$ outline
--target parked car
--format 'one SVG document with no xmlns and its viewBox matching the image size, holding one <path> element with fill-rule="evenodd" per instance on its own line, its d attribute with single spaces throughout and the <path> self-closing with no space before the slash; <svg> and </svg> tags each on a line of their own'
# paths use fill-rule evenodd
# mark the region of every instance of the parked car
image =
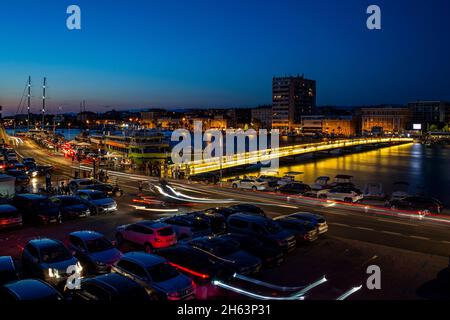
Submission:
<svg viewBox="0 0 450 320">
<path fill-rule="evenodd" d="M 116 248 L 114 244 L 99 233 L 94 231 L 78 231 L 70 233 L 69 238 L 69 249 L 73 251 L 75 256 L 80 262 L 84 270 L 89 274 L 98 274 L 110 272 L 111 266 L 122 257 L 122 253 Z"/>
<path fill-rule="evenodd" d="M 232 182 L 232 188 L 235 189 L 247 189 L 255 191 L 263 191 L 267 189 L 268 187 L 268 183 L 262 180 L 254 179 L 239 179 L 241 180 L 236 180 Z"/>
<path fill-rule="evenodd" d="M 49 284 L 41 280 L 33 279 L 27 279 L 9 283 L 0 288 L 0 301 L 5 302 L 30 301 L 62 301 L 63 299 L 62 295 L 53 287 Z"/>
<path fill-rule="evenodd" d="M 226 219 L 231 215 L 236 213 L 235 210 L 232 209 L 227 207 L 217 207 L 213 208 L 210 208 L 203 211 L 207 214 L 214 214 L 214 215 L 218 214 L 222 216 Z"/>
<path fill-rule="evenodd" d="M 83 185 L 82 189 L 95 190 L 103 192 L 109 196 L 114 197 L 119 197 L 123 196 L 124 192 L 124 191 L 117 186 L 114 186 L 109 184 L 105 184 L 101 183 L 103 184 L 95 184 L 84 186 Z"/>
<path fill-rule="evenodd" d="M 20 213 L 14 206 L 5 204 L 4 205 L 0 205 L 0 229 L 14 227 L 18 227 L 22 226 L 22 216 Z"/>
<path fill-rule="evenodd" d="M 157 254 L 165 258 L 173 266 L 179 271 L 194 279 L 198 285 L 204 285 L 215 279 L 222 280 L 229 280 L 238 269 L 236 266 L 230 266 L 220 259 L 214 257 L 209 254 L 196 249 L 186 244 L 178 244 L 178 245 L 159 250 Z"/>
<path fill-rule="evenodd" d="M 197 211 L 195 212 L 191 212 L 187 214 L 190 215 L 190 216 L 204 220 L 209 224 L 212 234 L 221 234 L 225 232 L 226 230 L 226 221 L 225 217 L 220 214 L 216 213 L 208 213 L 204 211 Z"/>
<path fill-rule="evenodd" d="M 67 220 L 77 218 L 90 216 L 90 210 L 87 204 L 79 198 L 74 196 L 53 196 L 48 199 L 55 204 L 59 209 L 61 213 L 63 220 Z"/>
<path fill-rule="evenodd" d="M 263 262 L 258 258 L 240 249 L 240 244 L 236 241 L 220 237 L 202 237 L 191 240 L 187 243 L 193 248 L 208 254 L 216 259 L 220 259 L 226 265 L 230 268 L 237 270 L 236 272 L 243 274 L 254 274 L 259 272 Z"/>
<path fill-rule="evenodd" d="M 182 214 L 169 217 L 163 218 L 158 221 L 168 224 L 174 229 L 178 240 L 182 240 L 208 235 L 212 233 L 210 224 L 206 221 L 204 219 L 186 214 Z"/>
<path fill-rule="evenodd" d="M 266 216 L 264 210 L 257 206 L 249 204 L 239 204 L 231 206 L 228 209 L 232 210 L 235 213 L 243 213 L 257 215 L 265 217 Z"/>
<path fill-rule="evenodd" d="M 28 162 L 32 163 L 36 163 L 35 159 L 31 157 L 27 157 L 23 158 L 23 163 Z"/>
<path fill-rule="evenodd" d="M 6 172 L 7 175 L 11 176 L 16 178 L 15 183 L 16 185 L 23 186 L 28 185 L 30 181 L 30 177 L 22 170 L 12 169 L 8 169 Z"/>
<path fill-rule="evenodd" d="M 37 167 L 36 163 L 33 161 L 34 162 L 28 161 L 24 161 L 23 164 L 24 168 L 26 173 L 29 174 L 34 171 Z"/>
<path fill-rule="evenodd" d="M 294 234 L 296 238 L 297 245 L 299 245 L 303 242 L 312 242 L 318 239 L 318 232 L 316 227 L 312 223 L 305 221 L 294 219 L 288 217 L 286 218 L 285 217 L 276 220 L 279 225 L 284 229 Z"/>
<path fill-rule="evenodd" d="M 213 173 L 199 173 L 201 174 L 191 175 L 189 178 L 190 181 L 201 182 L 208 184 L 215 184 L 219 182 L 220 178 L 219 176 Z"/>
<path fill-rule="evenodd" d="M 367 183 L 364 189 L 364 198 L 369 199 L 382 200 L 386 198 L 386 194 L 384 193 L 383 186 L 381 183 Z"/>
<path fill-rule="evenodd" d="M 325 190 L 321 190 L 317 192 L 317 197 L 321 199 L 326 199 L 342 201 L 351 203 L 355 203 L 363 199 L 363 195 L 361 191 L 355 188 L 346 186 L 338 186 L 331 189 Z"/>
<path fill-rule="evenodd" d="M 97 301 L 120 302 L 118 303 L 129 302 L 143 302 L 156 299 L 156 294 L 152 291 L 148 291 L 138 283 L 127 277 L 117 273 L 109 273 L 95 277 L 82 279 L 80 285 L 80 289 L 76 290 L 65 290 L 66 299 L 74 302 Z"/>
<path fill-rule="evenodd" d="M 21 260 L 23 270 L 25 274 L 33 278 L 38 278 L 55 285 L 64 284 L 68 277 L 68 266 L 76 266 L 81 274 L 82 268 L 79 262 L 64 245 L 63 243 L 57 240 L 45 238 L 30 240 L 22 251 Z"/>
<path fill-rule="evenodd" d="M 258 180 L 266 182 L 270 188 L 276 188 L 278 185 L 278 181 L 281 179 L 275 176 L 267 175 L 262 175 L 258 177 Z"/>
<path fill-rule="evenodd" d="M 311 191 L 311 187 L 308 185 L 303 183 L 295 182 L 294 183 L 290 183 L 283 185 L 278 188 L 278 191 L 281 193 L 297 195 L 302 195 L 306 193 Z"/>
<path fill-rule="evenodd" d="M 16 266 L 11 256 L 0 256 L 0 287 L 8 283 L 13 282 L 19 280 L 19 276 L 17 271 Z"/>
<path fill-rule="evenodd" d="M 26 172 L 26 168 L 24 164 L 20 163 L 16 163 L 18 164 L 15 164 L 13 169 L 24 172 L 24 173 Z"/>
<path fill-rule="evenodd" d="M 54 166 L 46 165 L 37 165 L 34 169 L 30 169 L 28 172 L 29 176 L 33 178 L 46 176 L 47 173 L 53 173 L 54 168 L 52 167 Z"/>
<path fill-rule="evenodd" d="M 282 251 L 279 247 L 267 245 L 259 240 L 252 236 L 241 234 L 231 233 L 221 236 L 225 240 L 235 241 L 239 243 L 239 248 L 245 251 L 258 258 L 262 260 L 262 265 L 270 267 L 280 265 L 284 260 L 284 256 Z"/>
<path fill-rule="evenodd" d="M 116 238 L 119 245 L 120 245 L 125 241 L 144 247 L 144 250 L 149 253 L 154 251 L 156 249 L 168 247 L 177 243 L 177 237 L 172 227 L 168 224 L 156 221 L 141 221 L 136 223 L 127 225 L 119 226 L 116 230 Z"/>
<path fill-rule="evenodd" d="M 391 209 L 398 209 L 403 210 L 418 211 L 422 213 L 436 213 L 438 214 L 442 212 L 443 208 L 443 204 L 438 200 L 434 198 L 429 197 L 415 196 L 412 196 L 401 199 L 389 201 L 389 205 Z"/>
<path fill-rule="evenodd" d="M 109 197 L 104 193 L 100 191 L 92 190 L 78 190 L 74 195 L 78 197 L 83 200 L 84 203 L 89 206 L 92 215 L 107 213 L 111 213 L 117 211 L 117 204 L 115 200 Z"/>
<path fill-rule="evenodd" d="M 45 196 L 36 194 L 18 194 L 14 196 L 12 201 L 12 205 L 18 209 L 22 216 L 23 223 L 37 223 L 41 224 L 56 223 L 61 223 L 62 221 L 61 213 L 58 207 Z"/>
<path fill-rule="evenodd" d="M 292 214 L 283 217 L 312 223 L 314 227 L 316 227 L 319 235 L 322 234 L 326 233 L 328 230 L 328 225 L 326 220 L 324 216 L 312 213 L 306 212 L 301 212 Z"/>
<path fill-rule="evenodd" d="M 253 236 L 266 244 L 277 246 L 286 253 L 294 250 L 296 246 L 296 242 L 295 237 L 292 233 L 285 230 L 275 221 L 269 218 L 257 215 L 243 214 L 234 214 L 227 219 L 228 232 L 245 234 Z"/>
<path fill-rule="evenodd" d="M 113 271 L 128 277 L 143 286 L 149 290 L 155 290 L 160 299 L 175 300 L 186 300 L 195 298 L 195 289 L 193 281 L 185 275 L 181 274 L 163 258 L 159 256 L 140 252 L 131 252 L 126 254 L 112 267 Z"/>
<path fill-rule="evenodd" d="M 88 186 L 95 184 L 100 184 L 102 183 L 94 179 L 73 179 L 68 183 L 69 189 L 73 192 L 75 192 L 80 189 L 83 189 L 83 187 Z"/>
</svg>

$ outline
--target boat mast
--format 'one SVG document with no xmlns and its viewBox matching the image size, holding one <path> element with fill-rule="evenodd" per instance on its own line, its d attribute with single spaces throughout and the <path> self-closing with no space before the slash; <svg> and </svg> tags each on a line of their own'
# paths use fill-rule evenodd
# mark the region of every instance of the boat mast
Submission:
<svg viewBox="0 0 450 320">
<path fill-rule="evenodd" d="M 30 126 L 30 115 L 31 97 L 31 76 L 29 76 L 28 79 L 28 85 L 27 104 L 27 128 L 29 132 Z"/>
<path fill-rule="evenodd" d="M 46 102 L 46 77 L 44 77 L 43 88 L 43 92 L 42 109 L 42 123 L 41 127 L 43 131 L 45 128 L 45 120 Z"/>
</svg>

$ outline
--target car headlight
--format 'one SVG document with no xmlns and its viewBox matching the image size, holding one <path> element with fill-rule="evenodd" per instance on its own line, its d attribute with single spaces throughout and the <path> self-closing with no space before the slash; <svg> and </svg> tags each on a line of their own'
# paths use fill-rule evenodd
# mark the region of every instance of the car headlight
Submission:
<svg viewBox="0 0 450 320">
<path fill-rule="evenodd" d="M 79 263 L 81 262 L 77 262 L 76 267 L 76 272 L 81 275 L 83 268 L 81 264 Z"/>
<path fill-rule="evenodd" d="M 49 268 L 48 270 L 48 274 L 49 278 L 54 279 L 59 279 L 60 277 L 59 272 L 58 270 L 53 268 Z"/>
</svg>

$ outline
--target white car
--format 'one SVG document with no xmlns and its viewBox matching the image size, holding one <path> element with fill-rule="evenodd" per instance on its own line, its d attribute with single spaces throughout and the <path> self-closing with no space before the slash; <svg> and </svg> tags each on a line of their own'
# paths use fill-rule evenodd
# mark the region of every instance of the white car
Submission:
<svg viewBox="0 0 450 320">
<path fill-rule="evenodd" d="M 338 186 L 331 189 L 321 190 L 317 192 L 317 197 L 321 199 L 326 199 L 342 201 L 351 203 L 355 203 L 363 199 L 363 195 L 361 192 L 354 188 L 342 186 Z"/>
<path fill-rule="evenodd" d="M 235 189 L 247 189 L 255 191 L 262 191 L 266 190 L 268 186 L 267 182 L 257 179 L 244 179 L 240 180 L 236 180 L 232 182 L 232 187 Z"/>
</svg>

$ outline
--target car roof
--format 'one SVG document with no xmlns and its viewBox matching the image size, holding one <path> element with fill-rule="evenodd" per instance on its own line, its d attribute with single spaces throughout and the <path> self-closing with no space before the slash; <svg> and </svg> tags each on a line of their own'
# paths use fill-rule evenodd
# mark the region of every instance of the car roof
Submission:
<svg viewBox="0 0 450 320">
<path fill-rule="evenodd" d="M 81 179 L 73 179 L 69 182 L 74 182 L 76 183 L 88 181 L 91 181 L 91 179 L 87 178 L 83 178 Z"/>
<path fill-rule="evenodd" d="M 84 189 L 77 191 L 77 193 L 81 193 L 94 194 L 99 193 L 103 194 L 103 192 L 98 190 L 87 189 Z"/>
<path fill-rule="evenodd" d="M 171 226 L 167 224 L 159 221 L 145 220 L 143 221 L 137 222 L 136 225 L 140 225 L 148 228 L 157 229 L 168 227 L 170 227 Z"/>
<path fill-rule="evenodd" d="M 162 263 L 166 262 L 167 261 L 163 258 L 159 256 L 142 252 L 130 252 L 125 254 L 122 258 L 135 263 L 146 268 Z"/>
<path fill-rule="evenodd" d="M 16 197 L 19 197 L 31 200 L 38 200 L 47 199 L 47 197 L 43 195 L 37 194 L 17 194 Z"/>
<path fill-rule="evenodd" d="M 38 299 L 42 297 L 46 297 L 52 295 L 58 295 L 58 292 L 51 286 L 45 282 L 41 280 L 35 279 L 25 279 L 27 280 L 22 280 L 6 284 L 4 287 L 8 289 L 16 295 L 19 299 L 23 300 L 27 300 Z"/>
<path fill-rule="evenodd" d="M 62 245 L 62 243 L 60 241 L 48 238 L 40 238 L 38 239 L 34 239 L 29 241 L 29 243 L 38 248 L 43 248 L 56 245 Z"/>
<path fill-rule="evenodd" d="M 321 216 L 317 214 L 306 212 L 298 212 L 296 213 L 295 213 L 289 216 L 293 217 L 300 216 L 301 216 L 309 218 L 315 218 L 313 219 L 321 218 Z"/>
<path fill-rule="evenodd" d="M 257 222 L 264 222 L 268 220 L 270 220 L 271 219 L 260 215 L 248 214 L 242 213 L 238 213 L 230 216 L 229 219 L 234 218 L 238 218 L 242 220 Z"/>
<path fill-rule="evenodd" d="M 94 240 L 99 238 L 103 238 L 104 236 L 105 235 L 95 231 L 85 230 L 83 231 L 76 231 L 69 234 L 70 236 L 74 236 L 86 241 L 90 240 Z"/>
<path fill-rule="evenodd" d="M 0 271 L 8 271 L 15 272 L 15 265 L 13 260 L 11 256 L 0 256 Z"/>
<path fill-rule="evenodd" d="M 227 237 L 217 236 L 213 237 L 205 236 L 203 237 L 201 237 L 195 238 L 188 242 L 191 242 L 189 243 L 196 242 L 200 242 L 205 243 L 211 245 L 221 244 L 229 241 L 230 240 L 225 238 Z"/>
<path fill-rule="evenodd" d="M 17 211 L 17 210 L 14 206 L 7 204 L 2 204 L 4 205 L 0 205 L 0 213 L 9 212 Z"/>
<path fill-rule="evenodd" d="M 113 291 L 117 291 L 122 290 L 124 291 L 141 286 L 133 280 L 127 277 L 117 273 L 111 273 L 102 275 L 92 278 L 88 278 L 82 282 L 93 282 L 104 287 L 106 287 Z"/>
<path fill-rule="evenodd" d="M 52 196 L 50 199 L 54 198 L 59 199 L 74 199 L 78 200 L 80 199 L 76 197 L 71 195 L 55 195 L 57 196 Z"/>
</svg>

